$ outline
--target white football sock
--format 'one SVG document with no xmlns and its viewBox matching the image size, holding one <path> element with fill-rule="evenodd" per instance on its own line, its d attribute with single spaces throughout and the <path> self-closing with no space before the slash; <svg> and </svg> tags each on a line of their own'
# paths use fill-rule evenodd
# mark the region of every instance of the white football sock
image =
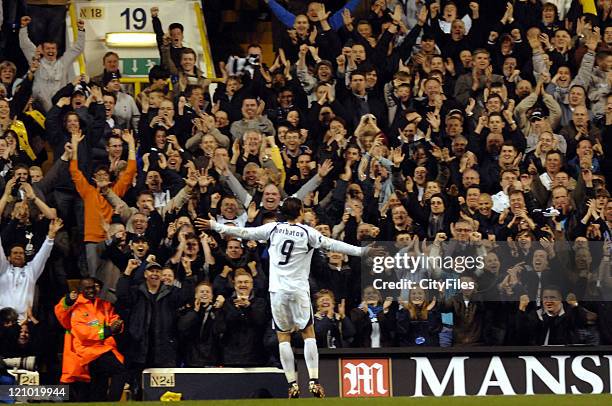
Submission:
<svg viewBox="0 0 612 406">
<path fill-rule="evenodd" d="M 315 338 L 306 338 L 304 341 L 304 356 L 310 379 L 315 381 L 319 376 L 318 372 L 319 372 L 318 364 L 319 366 L 318 350 Z"/>
<path fill-rule="evenodd" d="M 296 376 L 294 356 L 290 342 L 279 342 L 279 348 L 280 360 L 288 383 L 296 382 Z"/>
</svg>

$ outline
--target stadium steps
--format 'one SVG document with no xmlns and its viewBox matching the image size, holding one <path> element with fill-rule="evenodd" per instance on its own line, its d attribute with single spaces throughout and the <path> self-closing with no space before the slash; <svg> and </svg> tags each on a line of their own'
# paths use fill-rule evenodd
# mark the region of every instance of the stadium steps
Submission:
<svg viewBox="0 0 612 406">
<path fill-rule="evenodd" d="M 222 19 L 224 24 L 231 25 L 235 28 L 234 33 L 237 37 L 242 49 L 246 51 L 246 49 L 250 43 L 258 43 L 262 46 L 263 54 L 263 59 L 268 65 L 272 65 L 275 55 L 273 49 L 273 43 L 272 26 L 270 22 L 260 21 L 256 22 L 256 28 L 254 32 L 248 32 L 240 31 L 239 17 L 239 11 L 235 10 L 224 10 L 222 13 Z"/>
</svg>

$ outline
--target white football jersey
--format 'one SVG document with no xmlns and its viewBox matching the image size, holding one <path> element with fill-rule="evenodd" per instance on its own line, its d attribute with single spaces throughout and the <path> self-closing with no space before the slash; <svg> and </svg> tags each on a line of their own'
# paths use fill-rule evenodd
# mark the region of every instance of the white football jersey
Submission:
<svg viewBox="0 0 612 406">
<path fill-rule="evenodd" d="M 247 228 L 227 226 L 214 222 L 213 229 L 217 232 L 249 240 L 269 240 L 269 248 L 270 267 L 269 276 L 269 292 L 287 291 L 291 292 L 300 290 L 309 292 L 309 284 L 308 280 L 313 252 L 316 247 L 355 256 L 361 256 L 365 253 L 366 249 L 326 237 L 313 228 L 302 224 L 290 224 L 286 222 L 272 222 L 259 227 Z"/>
</svg>

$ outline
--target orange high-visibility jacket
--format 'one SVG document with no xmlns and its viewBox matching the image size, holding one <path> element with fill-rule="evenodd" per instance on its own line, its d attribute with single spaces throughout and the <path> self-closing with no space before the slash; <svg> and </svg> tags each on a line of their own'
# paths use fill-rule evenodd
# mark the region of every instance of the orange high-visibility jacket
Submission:
<svg viewBox="0 0 612 406">
<path fill-rule="evenodd" d="M 55 311 L 57 319 L 66 330 L 62 366 L 62 376 L 60 382 L 65 383 L 71 383 L 77 381 L 91 381 L 87 365 L 106 352 L 112 351 L 119 361 L 124 363 L 124 356 L 118 351 L 115 339 L 109 335 L 109 330 L 104 328 L 119 319 L 111 303 L 97 298 L 94 302 L 88 300 L 80 293 L 72 306 L 67 306 L 64 296 L 56 306 Z"/>
</svg>

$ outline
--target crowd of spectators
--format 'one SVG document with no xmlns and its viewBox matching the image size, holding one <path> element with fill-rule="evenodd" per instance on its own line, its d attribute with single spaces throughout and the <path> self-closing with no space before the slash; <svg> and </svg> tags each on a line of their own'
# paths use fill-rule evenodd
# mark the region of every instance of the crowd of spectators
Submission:
<svg viewBox="0 0 612 406">
<path fill-rule="evenodd" d="M 609 0 L 423 1 L 376 0 L 359 16 L 360 0 L 309 2 L 296 15 L 277 0 L 267 0 L 271 12 L 285 28 L 275 42 L 277 57 L 267 66 L 258 43 L 219 65 L 219 82 L 203 76 L 195 50 L 183 46 L 183 25 L 173 22 L 165 31 L 155 6 L 151 10 L 162 62 L 149 72 L 149 85 L 139 94 L 130 94 L 120 82 L 119 54 L 106 52 L 100 66 L 89 60 L 88 70 L 99 75 L 71 74 L 72 62 L 84 51 L 87 32 L 81 20 L 74 43 L 64 46 L 53 35 L 39 36 L 43 6 L 25 8 L 2 26 L 2 36 L 16 39 L 21 49 L 0 52 L 0 235 L 0 357 L 36 356 L 45 382 L 71 383 L 80 399 L 116 400 L 128 381 L 137 397 L 141 371 L 146 367 L 279 366 L 267 292 L 268 255 L 265 241 L 243 241 L 203 231 L 197 218 L 213 218 L 219 223 L 250 227 L 283 220 L 279 209 L 285 196 L 298 196 L 306 207 L 304 222 L 326 235 L 357 245 L 386 240 L 413 254 L 483 255 L 485 267 L 480 273 L 426 273 L 424 277 L 474 282 L 474 289 L 413 290 L 390 298 L 368 285 L 372 274 L 357 259 L 315 249 L 310 277 L 317 345 L 324 347 L 612 344 L 612 200 L 608 189 L 612 178 L 612 7 Z M 81 279 L 78 292 L 68 288 L 68 279 Z"/>
</svg>

